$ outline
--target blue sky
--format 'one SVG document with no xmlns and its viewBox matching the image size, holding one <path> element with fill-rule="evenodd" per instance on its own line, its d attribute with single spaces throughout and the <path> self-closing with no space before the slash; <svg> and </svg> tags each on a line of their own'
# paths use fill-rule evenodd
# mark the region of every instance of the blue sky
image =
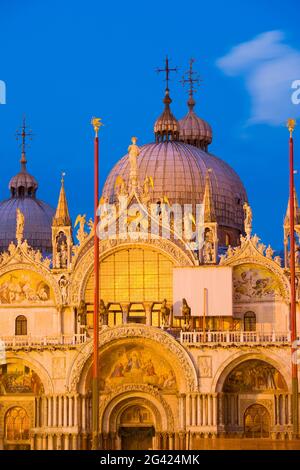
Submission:
<svg viewBox="0 0 300 470">
<path fill-rule="evenodd" d="M 0 199 L 8 197 L 7 183 L 18 170 L 19 150 L 14 134 L 25 112 L 35 136 L 27 153 L 29 170 L 39 181 L 39 197 L 55 206 L 57 201 L 61 171 L 65 170 L 68 200 L 73 220 L 78 213 L 92 215 L 93 153 L 90 120 L 93 115 L 101 116 L 105 124 L 101 131 L 101 185 L 114 164 L 126 151 L 132 135 L 138 135 L 140 144 L 153 141 L 153 123 L 161 111 L 164 83 L 154 68 L 162 65 L 166 53 L 180 70 L 170 83 L 173 113 L 180 119 L 186 112 L 186 96 L 179 82 L 191 56 L 196 59 L 195 67 L 204 81 L 196 96 L 198 114 L 212 125 L 215 139 L 209 150 L 233 166 L 244 182 L 254 214 L 254 229 L 263 241 L 278 249 L 282 243 L 282 222 L 288 195 L 288 135 L 283 123 L 290 113 L 300 118 L 300 105 L 290 105 L 290 81 L 300 79 L 300 54 L 299 5 L 297 1 L 205 1 L 125 1 L 106 2 L 93 0 L 77 1 L 0 0 L 0 79 L 5 81 L 7 88 L 7 103 L 0 106 L 0 152 L 1 166 Z M 299 168 L 295 183 L 300 194 L 300 122 L 295 137 L 295 166 Z"/>
</svg>

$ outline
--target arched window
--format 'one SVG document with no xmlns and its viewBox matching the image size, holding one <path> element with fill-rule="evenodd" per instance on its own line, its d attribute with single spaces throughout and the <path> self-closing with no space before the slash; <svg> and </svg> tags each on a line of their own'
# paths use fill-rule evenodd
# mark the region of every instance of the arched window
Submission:
<svg viewBox="0 0 300 470">
<path fill-rule="evenodd" d="M 25 197 L 25 187 L 21 186 L 18 188 L 18 196 L 21 197 Z"/>
<path fill-rule="evenodd" d="M 256 316 L 254 312 L 250 311 L 249 311 L 244 314 L 244 331 L 255 331 L 256 329 Z"/>
<path fill-rule="evenodd" d="M 5 437 L 6 441 L 23 441 L 29 439 L 29 435 L 30 421 L 27 413 L 25 409 L 17 406 L 16 407 L 10 408 L 7 412 L 5 418 Z"/>
<path fill-rule="evenodd" d="M 23 315 L 21 315 L 17 317 L 15 321 L 15 335 L 27 335 L 27 320 L 25 316 Z"/>
<path fill-rule="evenodd" d="M 229 246 L 231 243 L 230 236 L 227 232 L 225 235 L 225 246 Z"/>
</svg>

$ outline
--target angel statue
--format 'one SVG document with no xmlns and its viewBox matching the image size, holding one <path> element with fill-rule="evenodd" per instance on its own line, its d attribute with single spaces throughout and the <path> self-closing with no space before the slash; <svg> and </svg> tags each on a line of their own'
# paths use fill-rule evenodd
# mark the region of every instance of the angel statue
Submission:
<svg viewBox="0 0 300 470">
<path fill-rule="evenodd" d="M 248 203 L 246 201 L 243 206 L 244 211 L 245 213 L 244 226 L 247 237 L 248 238 L 250 238 L 252 229 L 252 210 Z"/>
<path fill-rule="evenodd" d="M 80 245 L 84 240 L 86 238 L 87 234 L 85 231 L 86 217 L 85 213 L 84 215 L 78 215 L 75 222 L 74 227 L 76 227 L 79 223 L 79 228 L 76 235 Z"/>
<path fill-rule="evenodd" d="M 140 149 L 139 148 L 136 144 L 137 140 L 137 137 L 132 137 L 131 140 L 132 144 L 128 147 L 129 160 L 130 166 L 130 182 L 132 186 L 136 186 L 137 184 L 138 171 L 137 162 L 137 157 L 138 157 L 140 153 Z"/>
<path fill-rule="evenodd" d="M 24 231 L 25 219 L 24 215 L 18 207 L 16 210 L 16 238 L 19 246 L 21 244 L 23 237 Z"/>
</svg>

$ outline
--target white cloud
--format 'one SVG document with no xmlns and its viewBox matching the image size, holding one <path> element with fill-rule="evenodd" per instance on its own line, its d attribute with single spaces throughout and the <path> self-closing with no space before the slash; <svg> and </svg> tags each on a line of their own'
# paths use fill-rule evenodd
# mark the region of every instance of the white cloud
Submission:
<svg viewBox="0 0 300 470">
<path fill-rule="evenodd" d="M 291 84 L 296 80 L 300 79 L 300 52 L 288 45 L 284 43 L 285 38 L 283 32 L 279 31 L 270 31 L 262 34 L 247 42 L 239 44 L 231 49 L 228 54 L 217 60 L 217 65 L 227 76 L 243 76 L 246 88 L 251 98 L 251 114 L 249 118 L 249 124 L 258 123 L 266 123 L 274 125 L 281 125 L 286 121 L 288 117 L 300 117 L 300 105 L 296 105 L 292 103 L 292 95 L 294 91 Z"/>
</svg>

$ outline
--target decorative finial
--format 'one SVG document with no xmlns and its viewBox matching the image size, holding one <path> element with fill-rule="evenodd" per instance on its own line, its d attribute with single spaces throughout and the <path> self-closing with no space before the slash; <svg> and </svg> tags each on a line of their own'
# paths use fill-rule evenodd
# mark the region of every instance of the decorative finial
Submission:
<svg viewBox="0 0 300 470">
<path fill-rule="evenodd" d="M 292 135 L 294 131 L 296 124 L 296 120 L 292 118 L 289 118 L 287 121 L 287 127 L 290 133 L 290 137 L 292 138 Z"/>
<path fill-rule="evenodd" d="M 64 178 L 66 175 L 67 174 L 63 171 L 61 174 L 61 184 L 64 185 Z"/>
<path fill-rule="evenodd" d="M 16 210 L 16 237 L 18 245 L 19 246 L 21 245 L 23 238 L 24 231 L 25 219 L 24 215 L 18 207 Z"/>
<path fill-rule="evenodd" d="M 189 70 L 185 72 L 182 78 L 181 82 L 184 87 L 186 84 L 190 84 L 188 86 L 188 92 L 189 96 L 188 105 L 190 109 L 191 110 L 192 110 L 195 104 L 194 97 L 193 99 L 193 94 L 197 91 L 195 85 L 197 84 L 199 85 L 201 80 L 200 79 L 198 75 L 194 70 L 193 72 L 193 64 L 196 60 L 192 58 L 191 57 L 190 62 Z"/>
<path fill-rule="evenodd" d="M 22 170 L 26 172 L 26 162 L 27 164 L 26 155 L 26 148 L 28 145 L 26 141 L 27 136 L 31 141 L 33 135 L 32 131 L 26 126 L 26 118 L 24 114 L 22 125 L 20 129 L 21 130 L 17 130 L 16 135 L 16 139 L 21 141 L 20 148 L 21 146 L 21 159 L 20 161 Z"/>
<path fill-rule="evenodd" d="M 98 135 L 98 134 L 100 127 L 104 125 L 101 121 L 102 118 L 99 118 L 93 117 L 91 121 L 91 123 L 94 129 L 95 133 L 95 137 L 99 136 Z"/>
<path fill-rule="evenodd" d="M 166 91 L 169 90 L 169 86 L 170 74 L 172 72 L 176 72 L 178 71 L 178 67 L 170 68 L 169 65 L 169 61 L 168 56 L 166 56 L 165 63 L 165 67 L 163 68 L 158 68 L 156 69 L 157 73 L 159 73 L 164 72 L 166 77 L 165 79 L 166 83 Z"/>
</svg>

